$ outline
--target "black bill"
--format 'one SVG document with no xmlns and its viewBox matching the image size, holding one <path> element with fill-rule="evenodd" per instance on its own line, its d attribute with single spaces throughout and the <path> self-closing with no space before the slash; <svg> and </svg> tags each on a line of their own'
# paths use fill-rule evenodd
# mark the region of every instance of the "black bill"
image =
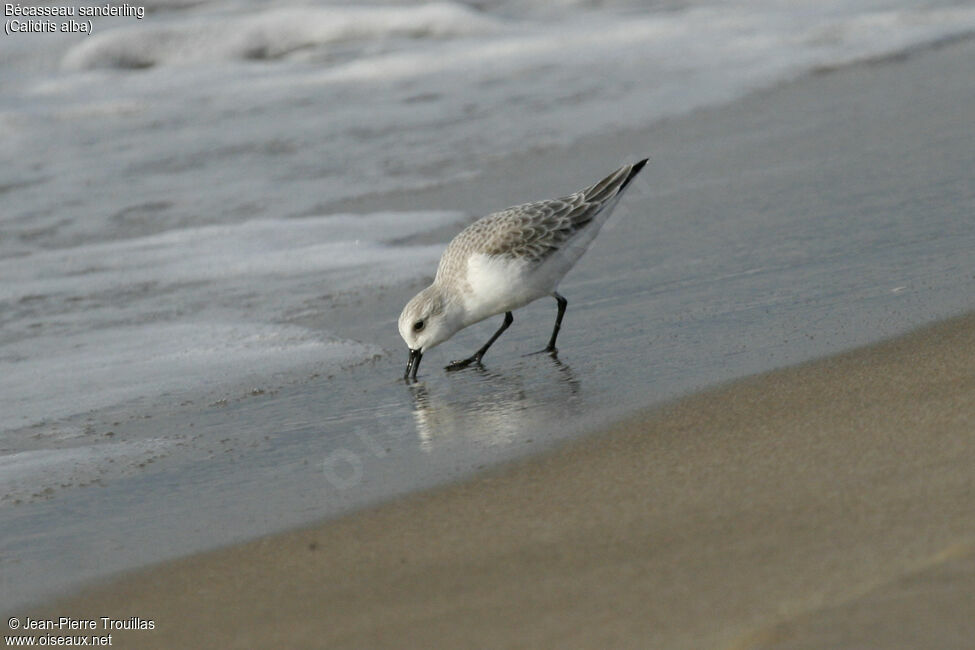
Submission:
<svg viewBox="0 0 975 650">
<path fill-rule="evenodd" d="M 422 356 L 421 350 L 417 349 L 410 349 L 410 353 L 408 362 L 404 376 L 404 379 L 411 379 L 415 380 Z"/>
</svg>

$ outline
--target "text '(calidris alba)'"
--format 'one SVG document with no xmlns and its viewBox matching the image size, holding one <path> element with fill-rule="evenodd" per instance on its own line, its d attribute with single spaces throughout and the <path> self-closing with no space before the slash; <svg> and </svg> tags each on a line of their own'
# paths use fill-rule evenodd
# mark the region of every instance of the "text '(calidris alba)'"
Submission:
<svg viewBox="0 0 975 650">
<path fill-rule="evenodd" d="M 594 185 L 566 197 L 518 205 L 484 217 L 467 227 L 450 242 L 442 256 L 433 283 L 410 300 L 399 317 L 398 328 L 410 351 L 405 379 L 415 379 L 422 356 L 426 351 L 447 340 L 458 331 L 491 316 L 504 313 L 503 323 L 487 342 L 469 358 L 452 362 L 445 369 L 455 370 L 480 362 L 487 350 L 513 322 L 512 311 L 546 295 L 552 295 L 559 304 L 555 324 L 545 352 L 553 353 L 568 301 L 556 291 L 558 283 L 589 247 L 630 182 L 647 163 L 646 159 L 622 167 Z"/>
</svg>

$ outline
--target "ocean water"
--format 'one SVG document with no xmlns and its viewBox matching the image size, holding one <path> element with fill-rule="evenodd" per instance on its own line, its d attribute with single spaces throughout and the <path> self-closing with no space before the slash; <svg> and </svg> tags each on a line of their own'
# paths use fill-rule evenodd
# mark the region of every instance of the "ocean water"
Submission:
<svg viewBox="0 0 975 650">
<path fill-rule="evenodd" d="M 484 166 L 687 115 L 814 72 L 902 54 L 975 33 L 975 7 L 970 2 L 885 0 L 602 2 L 197 2 L 152 0 L 143 16 L 92 18 L 92 34 L 13 33 L 0 37 L 0 508 L 5 514 L 6 553 L 21 569 L 8 585 L 22 586 L 44 556 L 60 555 L 64 566 L 8 602 L 173 552 L 137 527 L 135 494 L 152 503 L 154 482 L 140 479 L 148 465 L 179 457 L 152 479 L 174 487 L 170 525 L 195 531 L 169 549 L 188 550 L 268 531 L 477 469 L 468 450 L 505 448 L 542 419 L 578 425 L 607 395 L 586 397 L 576 370 L 535 357 L 516 361 L 511 374 L 487 371 L 475 382 L 376 403 L 376 386 L 392 392 L 396 376 L 377 381 L 368 369 L 402 361 L 394 326 L 399 306 L 431 276 L 444 242 L 475 215 L 440 207 L 350 214 L 334 207 L 358 199 L 476 181 Z M 252 486 L 273 473 L 279 487 L 253 525 L 253 502 L 233 497 L 237 479 L 208 484 L 218 457 L 240 462 L 245 449 L 256 449 L 247 474 Z M 63 521 L 110 521 L 128 542 L 87 550 L 90 567 L 72 573 L 79 556 L 63 550 L 92 531 L 80 523 L 48 536 L 50 517 Z M 328 504 L 301 497 L 282 474 L 307 463 L 307 443 L 323 439 L 343 440 L 312 460 L 330 488 Z M 721 290 L 685 283 L 686 259 L 664 257 L 658 269 L 675 308 L 699 297 L 718 310 Z M 745 260 L 731 271 L 716 263 L 707 276 L 712 284 L 748 276 L 776 291 L 768 267 Z M 591 295 L 579 314 L 650 298 L 622 277 L 617 295 Z M 92 485 L 115 510 L 94 515 Z M 719 259 L 736 261 L 742 250 L 718 245 Z M 892 277 L 882 291 L 895 295 L 910 284 Z M 323 412 L 308 413 L 308 394 L 320 393 Z M 356 495 L 340 485 L 371 476 Z M 275 429 L 252 425 L 271 409 Z M 664 355 L 662 373 L 687 361 Z M 683 240 L 671 250 L 685 254 L 695 247 Z M 493 207 L 539 197 L 515 196 Z M 438 372 L 434 361 L 425 359 L 424 373 Z"/>
<path fill-rule="evenodd" d="M 441 184 L 475 175 L 486 160 L 568 143 L 587 135 L 634 127 L 724 101 L 819 68 L 888 55 L 975 30 L 975 8 L 970 3 L 881 1 L 751 2 L 374 3 L 150 2 L 144 17 L 93 18 L 93 35 L 11 34 L 0 40 L 0 325 L 0 444 L 9 444 L 10 431 L 136 398 L 149 398 L 180 388 L 194 391 L 254 365 L 275 373 L 307 361 L 334 366 L 384 353 L 368 340 L 344 340 L 329 328 L 327 297 L 308 307 L 315 297 L 384 284 L 429 275 L 438 247 L 398 243 L 473 215 L 437 212 L 370 215 L 329 214 L 328 205 L 354 197 Z"/>
</svg>

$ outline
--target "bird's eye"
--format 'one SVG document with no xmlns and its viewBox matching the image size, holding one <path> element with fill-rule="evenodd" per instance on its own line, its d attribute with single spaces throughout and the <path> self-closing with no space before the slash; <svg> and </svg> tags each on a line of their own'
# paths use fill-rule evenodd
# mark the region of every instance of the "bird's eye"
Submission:
<svg viewBox="0 0 975 650">
<path fill-rule="evenodd" d="M 421 331 L 424 327 L 425 323 L 423 319 L 416 321 L 413 326 L 413 331 L 417 332 Z"/>
</svg>

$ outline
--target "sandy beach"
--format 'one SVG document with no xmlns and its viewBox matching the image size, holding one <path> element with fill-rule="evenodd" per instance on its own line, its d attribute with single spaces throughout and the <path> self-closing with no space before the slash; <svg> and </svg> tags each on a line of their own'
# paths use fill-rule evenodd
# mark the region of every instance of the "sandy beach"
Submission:
<svg viewBox="0 0 975 650">
<path fill-rule="evenodd" d="M 975 316 L 968 315 L 865 349 L 740 381 L 632 418 L 606 432 L 548 455 L 491 472 L 470 482 L 410 497 L 328 524 L 174 562 L 131 575 L 51 607 L 49 615 L 154 619 L 156 630 L 117 634 L 117 647 L 303 647 L 356 648 L 448 647 L 817 648 L 831 647 L 964 648 L 975 635 L 971 611 L 975 600 L 975 445 L 971 445 L 975 421 Z"/>
</svg>

